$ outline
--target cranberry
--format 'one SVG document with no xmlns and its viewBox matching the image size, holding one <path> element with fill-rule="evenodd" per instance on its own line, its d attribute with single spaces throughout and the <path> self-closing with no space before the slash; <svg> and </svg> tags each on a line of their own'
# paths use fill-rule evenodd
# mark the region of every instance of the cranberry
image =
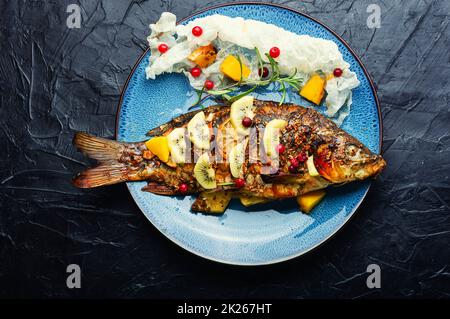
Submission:
<svg viewBox="0 0 450 319">
<path fill-rule="evenodd" d="M 300 163 L 299 162 L 296 158 L 292 158 L 290 161 L 291 165 L 295 168 L 298 168 Z"/>
<path fill-rule="evenodd" d="M 192 28 L 192 34 L 197 37 L 201 36 L 203 32 L 202 28 L 198 26 L 196 26 Z"/>
<path fill-rule="evenodd" d="M 244 117 L 242 120 L 242 125 L 245 127 L 250 127 L 252 124 L 252 119 L 248 117 Z"/>
<path fill-rule="evenodd" d="M 166 44 L 162 43 L 164 44 L 160 44 L 158 47 L 158 51 L 162 54 L 168 51 L 169 47 Z"/>
<path fill-rule="evenodd" d="M 343 70 L 339 68 L 335 68 L 333 72 L 333 74 L 335 77 L 339 77 L 342 76 L 343 72 Z"/>
<path fill-rule="evenodd" d="M 280 49 L 277 47 L 272 47 L 269 51 L 269 55 L 273 58 L 277 58 L 280 54 Z"/>
<path fill-rule="evenodd" d="M 279 144 L 276 146 L 276 150 L 278 154 L 283 154 L 285 151 L 285 146 L 283 144 Z"/>
<path fill-rule="evenodd" d="M 201 73 L 201 69 L 197 67 L 195 67 L 191 69 L 190 72 L 193 77 L 199 77 Z"/>
<path fill-rule="evenodd" d="M 235 185 L 237 188 L 241 188 L 245 186 L 245 181 L 243 179 L 239 178 L 235 180 Z"/>
<path fill-rule="evenodd" d="M 296 173 L 297 169 L 297 168 L 292 165 L 291 164 L 288 168 L 289 172 L 292 173 Z"/>
<path fill-rule="evenodd" d="M 179 192 L 182 193 L 187 193 L 188 191 L 188 185 L 185 183 L 183 183 L 179 185 Z"/>
<path fill-rule="evenodd" d="M 262 78 L 266 78 L 268 76 L 269 72 L 268 68 L 266 67 L 261 67 L 263 68 L 259 68 L 258 71 L 258 75 Z"/>
<path fill-rule="evenodd" d="M 204 88 L 208 90 L 212 90 L 214 87 L 214 82 L 210 80 L 206 80 L 204 84 Z"/>
<path fill-rule="evenodd" d="M 307 161 L 307 155 L 303 152 L 299 153 L 296 157 L 296 159 L 299 163 L 303 163 Z"/>
</svg>

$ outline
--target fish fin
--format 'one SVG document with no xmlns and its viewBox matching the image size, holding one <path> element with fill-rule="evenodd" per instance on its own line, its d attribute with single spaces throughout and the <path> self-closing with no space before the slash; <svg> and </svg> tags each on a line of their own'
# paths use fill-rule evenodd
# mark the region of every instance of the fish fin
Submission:
<svg viewBox="0 0 450 319">
<path fill-rule="evenodd" d="M 93 136 L 89 134 L 82 132 L 77 132 L 74 137 L 73 144 L 81 151 L 90 157 L 97 160 L 102 161 L 108 161 L 115 160 L 119 159 L 124 149 L 124 145 L 116 141 L 106 139 Z"/>
<path fill-rule="evenodd" d="M 202 110 L 197 110 L 195 110 L 178 116 L 174 118 L 170 121 L 169 122 L 159 126 L 152 129 L 145 134 L 148 136 L 154 136 L 165 135 L 170 129 L 178 127 L 181 127 L 187 124 L 196 114 Z M 203 110 L 204 111 L 209 113 L 214 112 L 220 109 L 222 107 L 220 106 L 209 106 L 208 108 L 204 109 Z"/>
<path fill-rule="evenodd" d="M 186 113 L 174 118 L 170 121 L 157 127 L 152 129 L 145 134 L 148 136 L 156 136 L 163 135 L 167 132 L 172 128 L 181 127 L 188 123 L 190 119 L 192 119 L 194 115 L 198 113 L 200 111 L 199 110 L 191 112 L 187 113 Z"/>
<path fill-rule="evenodd" d="M 179 193 L 178 192 L 167 186 L 156 183 L 147 183 L 149 184 L 145 186 L 140 190 L 144 191 L 160 195 L 164 195 L 168 196 L 172 195 L 176 195 Z"/>
<path fill-rule="evenodd" d="M 73 179 L 73 183 L 76 187 L 81 188 L 91 188 L 100 186 L 107 185 L 115 184 L 121 182 L 126 181 L 128 176 L 129 170 L 124 164 L 117 162 L 109 161 L 101 164 L 96 167 L 88 169 L 79 174 Z"/>
</svg>

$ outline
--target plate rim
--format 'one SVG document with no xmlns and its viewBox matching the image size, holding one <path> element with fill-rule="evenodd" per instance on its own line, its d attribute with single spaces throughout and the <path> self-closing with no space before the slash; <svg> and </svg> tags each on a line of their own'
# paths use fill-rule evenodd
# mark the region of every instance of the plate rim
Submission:
<svg viewBox="0 0 450 319">
<path fill-rule="evenodd" d="M 321 21 L 299 10 L 285 5 L 265 2 L 245 1 L 237 1 L 235 2 L 229 2 L 205 7 L 177 21 L 177 25 L 195 16 L 214 9 L 231 6 L 242 5 L 256 5 L 269 6 L 293 12 L 311 20 L 319 24 L 339 40 L 349 51 L 361 67 L 369 83 L 373 95 L 377 110 L 379 123 L 379 153 L 382 154 L 383 136 L 383 125 L 381 109 L 378 97 L 373 80 L 359 56 L 341 36 Z M 133 197 L 128 183 L 126 184 L 129 192 L 134 201 L 148 221 L 166 238 L 185 250 L 193 254 L 208 260 L 224 264 L 243 266 L 258 266 L 275 264 L 294 259 L 312 252 L 327 242 L 343 229 L 348 222 L 356 213 L 365 199 L 373 183 L 371 182 L 361 198 L 339 227 L 338 227 L 325 238 L 311 247 L 296 254 L 268 261 L 256 262 L 239 262 L 226 260 L 204 255 L 188 247 L 159 228 L 148 218 L 140 204 Z M 150 49 L 148 46 L 140 55 L 135 63 L 122 87 L 116 113 L 115 129 L 114 138 L 117 140 L 119 128 L 119 119 L 125 93 L 127 90 L 131 79 L 142 60 L 147 54 Z"/>
</svg>

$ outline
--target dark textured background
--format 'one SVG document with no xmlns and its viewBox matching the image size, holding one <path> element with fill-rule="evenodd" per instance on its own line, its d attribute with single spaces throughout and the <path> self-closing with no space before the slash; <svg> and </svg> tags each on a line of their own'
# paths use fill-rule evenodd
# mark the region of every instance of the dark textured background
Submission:
<svg viewBox="0 0 450 319">
<path fill-rule="evenodd" d="M 80 1 L 83 16 L 81 29 L 67 29 L 66 24 L 66 6 L 73 1 L 1 0 L 0 5 L 0 214 L 0 297 L 339 297 L 449 297 L 450 293 L 450 180 L 450 123 L 449 100 L 450 56 L 449 1 L 287 1 L 283 3 L 320 19 L 343 37 L 360 56 L 377 85 L 383 115 L 384 137 L 383 151 L 389 165 L 375 183 L 358 213 L 334 238 L 310 254 L 282 264 L 260 267 L 236 267 L 218 264 L 190 254 L 169 241 L 150 224 L 134 203 L 124 185 L 85 191 L 73 188 L 70 183 L 72 174 L 83 169 L 89 162 L 71 146 L 72 132 L 80 130 L 107 137 L 113 137 L 116 111 L 121 89 L 135 61 L 146 47 L 148 24 L 157 20 L 161 12 L 170 11 L 182 18 L 202 8 L 222 1 L 154 0 L 116 0 Z M 82 267 L 82 289 L 66 289 L 66 266 L 75 262 Z M 380 264 L 382 272 L 382 289 L 369 290 L 366 286 L 366 266 L 372 263 Z M 382 11 L 381 29 L 368 29 L 366 8 L 369 3 L 379 4 Z"/>
</svg>

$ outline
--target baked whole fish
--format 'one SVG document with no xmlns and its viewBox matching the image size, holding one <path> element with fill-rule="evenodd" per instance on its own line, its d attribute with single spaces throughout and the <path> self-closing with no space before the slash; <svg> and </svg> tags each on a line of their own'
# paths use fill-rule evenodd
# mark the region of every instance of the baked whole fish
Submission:
<svg viewBox="0 0 450 319">
<path fill-rule="evenodd" d="M 142 190 L 162 195 L 185 195 L 200 194 L 192 206 L 193 211 L 206 212 L 224 212 L 232 197 L 239 197 L 244 205 L 248 205 L 295 197 L 299 199 L 306 194 L 315 194 L 315 198 L 321 198 L 321 190 L 327 187 L 365 179 L 377 176 L 387 164 L 380 155 L 374 154 L 359 141 L 341 129 L 330 120 L 313 109 L 290 104 L 280 104 L 270 101 L 261 101 L 247 95 L 230 106 L 214 106 L 184 114 L 148 132 L 153 138 L 143 142 L 125 143 L 95 137 L 85 133 L 77 133 L 74 138 L 74 144 L 78 149 L 99 162 L 98 166 L 86 170 L 75 177 L 73 181 L 74 185 L 81 188 L 89 188 L 129 181 L 149 181 Z"/>
</svg>

